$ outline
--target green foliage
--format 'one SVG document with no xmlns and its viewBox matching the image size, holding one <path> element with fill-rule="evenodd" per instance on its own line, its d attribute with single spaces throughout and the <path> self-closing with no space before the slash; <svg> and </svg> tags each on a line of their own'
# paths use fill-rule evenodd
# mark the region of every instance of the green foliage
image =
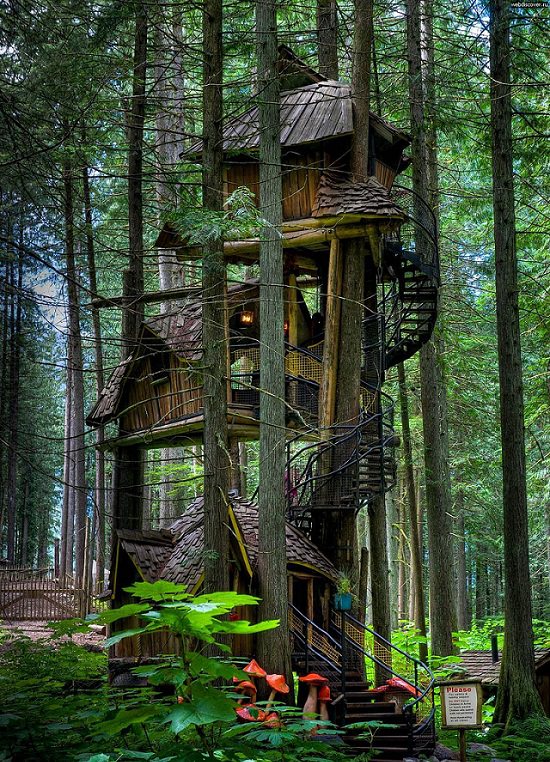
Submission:
<svg viewBox="0 0 550 762">
<path fill-rule="evenodd" d="M 140 602 L 88 617 L 87 621 L 113 623 L 131 616 L 142 620 L 144 625 L 115 634 L 106 644 L 144 632 L 169 629 L 181 642 L 181 656 L 165 656 L 151 664 L 135 667 L 133 674 L 148 681 L 148 687 L 119 690 L 108 687 L 105 654 L 91 654 L 71 642 L 33 642 L 25 638 L 7 641 L 0 653 L 1 683 L 5 711 L 0 716 L 0 758 L 75 760 L 82 762 L 112 762 L 120 760 L 141 759 L 153 762 L 197 762 L 208 758 L 224 762 L 260 760 L 316 762 L 345 759 L 339 752 L 321 740 L 326 733 L 334 738 L 338 731 L 314 717 L 303 719 L 300 710 L 276 705 L 281 723 L 275 728 L 253 723 L 237 725 L 235 714 L 237 696 L 232 691 L 232 678 L 244 679 L 248 676 L 224 656 L 212 655 L 212 648 L 227 653 L 228 645 L 220 640 L 231 634 L 253 634 L 277 626 L 276 620 L 253 624 L 242 620 L 230 621 L 225 617 L 234 607 L 256 605 L 257 597 L 229 592 L 190 596 L 182 586 L 162 581 L 154 584 L 141 581 L 128 589 Z M 82 620 L 56 626 L 56 638 L 82 631 Z M 309 738 L 314 729 L 318 735 Z"/>
<path fill-rule="evenodd" d="M 170 215 L 170 221 L 190 245 L 203 245 L 208 241 L 220 238 L 227 240 L 241 240 L 258 236 L 262 228 L 269 224 L 262 218 L 255 204 L 253 192 L 247 186 L 240 186 L 227 198 L 224 212 L 215 212 L 202 209 L 202 207 L 181 205 L 177 210 Z"/>
<path fill-rule="evenodd" d="M 491 746 L 497 753 L 498 757 L 516 762 L 550 762 L 550 719 L 543 717 L 513 723 L 506 735 L 500 735 L 501 729 L 495 727 L 485 738 L 485 742 Z M 476 757 L 480 761 L 482 757 Z"/>
</svg>

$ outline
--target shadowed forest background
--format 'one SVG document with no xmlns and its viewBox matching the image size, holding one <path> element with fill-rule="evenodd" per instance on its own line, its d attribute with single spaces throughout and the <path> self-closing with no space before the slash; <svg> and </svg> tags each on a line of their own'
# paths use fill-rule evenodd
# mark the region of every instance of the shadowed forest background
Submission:
<svg viewBox="0 0 550 762">
<path fill-rule="evenodd" d="M 0 561 L 3 566 L 48 569 L 95 594 L 107 588 L 114 526 L 119 526 L 115 455 L 110 443 L 120 434 L 114 421 L 90 427 L 85 422 L 113 371 L 136 347 L 140 321 L 177 310 L 178 301 L 208 286 L 201 258 L 183 262 L 155 243 L 166 225 L 204 249 L 204 263 L 218 241 L 251 239 L 269 216 L 239 187 L 223 209 L 202 190 L 208 185 L 191 152 L 208 134 L 203 87 L 211 49 L 205 46 L 203 6 L 173 2 L 6 2 L 0 11 Z M 411 167 L 403 170 L 396 182 L 418 194 L 418 140 L 430 169 L 424 189 L 438 226 L 440 267 L 439 314 L 431 341 L 417 354 L 387 371 L 384 390 L 394 401 L 395 484 L 384 497 L 390 631 L 395 642 L 427 656 L 425 634 L 437 617 L 447 622 L 448 644 L 436 638 L 431 655 L 448 656 L 459 645 L 489 649 L 489 635 L 504 633 L 505 592 L 504 535 L 513 525 L 504 521 L 501 422 L 514 412 L 500 409 L 495 272 L 495 214 L 510 188 L 495 191 L 495 101 L 509 101 L 513 175 L 510 223 L 515 240 L 521 355 L 518 390 L 523 385 L 528 539 L 520 552 L 528 557 L 533 619 L 538 646 L 550 647 L 549 333 L 549 204 L 548 99 L 550 6 L 542 3 L 530 8 L 500 3 L 510 14 L 510 81 L 501 95 L 490 62 L 489 10 L 483 3 L 374 2 L 370 56 L 370 110 L 411 137 Z M 320 1 L 277 5 L 277 41 L 312 70 L 330 78 L 351 83 L 357 18 L 369 4 Z M 202 443 L 146 449 L 141 485 L 144 530 L 168 528 L 200 494 L 207 494 Z M 264 68 L 258 63 L 257 28 L 252 3 L 223 3 L 223 121 L 247 110 L 257 97 Z M 260 478 L 260 442 L 249 439 L 231 449 L 232 484 L 243 497 L 255 497 Z M 366 505 L 358 513 L 359 547 L 372 555 L 378 540 Z M 229 285 L 261 277 L 260 264 L 231 263 L 226 268 Z M 424 73 L 415 91 L 413 14 L 420 18 L 418 62 Z M 379 583 L 373 576 L 358 594 L 373 622 L 372 587 Z M 305 283 L 305 298 L 310 315 L 321 312 L 320 294 Z M 446 598 L 438 592 L 436 559 L 453 585 Z M 435 452 L 438 465 L 438 493 L 430 498 Z"/>
</svg>

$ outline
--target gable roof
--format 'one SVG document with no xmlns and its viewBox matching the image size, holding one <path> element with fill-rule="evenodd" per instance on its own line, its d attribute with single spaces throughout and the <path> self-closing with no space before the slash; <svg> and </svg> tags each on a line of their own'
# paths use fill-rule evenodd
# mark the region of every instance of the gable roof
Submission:
<svg viewBox="0 0 550 762">
<path fill-rule="evenodd" d="M 118 530 L 117 534 L 121 546 L 128 555 L 144 580 L 151 582 L 161 579 L 184 585 L 189 592 L 194 592 L 201 584 L 203 572 L 204 528 L 204 498 L 200 495 L 168 529 L 136 531 Z M 251 577 L 256 566 L 258 555 L 258 506 L 251 501 L 232 495 L 228 509 L 228 530 L 235 539 L 240 550 L 241 561 Z M 291 524 L 286 523 L 286 549 L 288 563 L 310 569 L 333 581 L 337 579 L 338 573 L 332 563 L 310 540 Z"/>
<path fill-rule="evenodd" d="M 325 80 L 310 85 L 282 92 L 280 116 L 281 127 L 280 138 L 281 146 L 288 147 L 319 142 L 353 134 L 353 102 L 351 85 L 333 80 Z M 227 121 L 224 127 L 223 148 L 224 152 L 255 151 L 259 149 L 259 106 L 255 104 L 251 108 Z M 391 143 L 402 143 L 403 147 L 410 143 L 409 136 L 375 114 L 370 113 L 370 122 L 372 129 Z M 198 141 L 183 154 L 188 157 L 199 156 L 202 152 L 202 141 Z"/>
<path fill-rule="evenodd" d="M 170 312 L 151 317 L 143 322 L 139 343 L 145 346 L 147 336 L 161 340 L 165 347 L 184 360 L 193 361 L 200 359 L 202 355 L 202 299 L 190 295 L 182 304 Z M 128 358 L 117 365 L 111 374 L 92 409 L 85 420 L 89 426 L 96 426 L 104 424 L 117 417 L 119 405 L 125 385 L 140 354 L 137 349 Z M 236 310 L 247 302 L 259 298 L 259 280 L 250 279 L 243 283 L 235 284 L 227 289 L 227 301 L 229 309 Z"/>
<path fill-rule="evenodd" d="M 461 662 L 457 667 L 457 672 L 464 673 L 467 677 L 480 680 L 483 685 L 489 685 L 498 686 L 500 674 L 501 661 L 493 662 L 491 651 L 479 650 L 469 650 L 460 652 Z M 550 660 L 550 648 L 535 648 L 535 668 L 537 669 Z"/>
</svg>

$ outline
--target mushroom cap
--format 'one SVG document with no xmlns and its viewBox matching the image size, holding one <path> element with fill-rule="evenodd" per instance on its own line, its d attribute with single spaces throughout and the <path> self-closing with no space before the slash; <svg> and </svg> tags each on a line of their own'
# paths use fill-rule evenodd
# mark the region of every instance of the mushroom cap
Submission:
<svg viewBox="0 0 550 762">
<path fill-rule="evenodd" d="M 271 688 L 279 693 L 288 694 L 290 689 L 285 680 L 285 676 L 283 675 L 271 674 L 266 676 L 266 681 Z"/>
<path fill-rule="evenodd" d="M 254 658 L 242 670 L 252 677 L 265 677 L 267 673 L 257 662 Z"/>
<path fill-rule="evenodd" d="M 243 681 L 236 685 L 235 690 L 240 693 L 246 693 L 250 692 L 257 693 L 256 685 L 250 681 Z"/>
<path fill-rule="evenodd" d="M 306 675 L 299 678 L 299 681 L 307 683 L 311 685 L 322 685 L 328 683 L 328 679 L 316 673 L 310 673 Z"/>
<path fill-rule="evenodd" d="M 321 687 L 318 693 L 318 701 L 323 702 L 327 702 L 331 700 L 330 689 L 327 683 L 321 686 Z"/>
<path fill-rule="evenodd" d="M 412 685 L 406 681 L 400 678 L 396 677 L 392 677 L 386 681 L 387 686 L 404 690 L 410 693 L 414 696 L 419 696 L 420 692 Z"/>
<path fill-rule="evenodd" d="M 264 718 L 263 725 L 270 728 L 276 728 L 281 726 L 281 720 L 279 716 L 276 712 L 271 712 Z"/>
<path fill-rule="evenodd" d="M 262 710 L 258 708 L 253 705 L 247 705 L 247 706 L 239 708 L 236 711 L 237 716 L 241 719 L 245 721 L 256 722 L 263 722 L 266 717 L 266 713 Z"/>
</svg>

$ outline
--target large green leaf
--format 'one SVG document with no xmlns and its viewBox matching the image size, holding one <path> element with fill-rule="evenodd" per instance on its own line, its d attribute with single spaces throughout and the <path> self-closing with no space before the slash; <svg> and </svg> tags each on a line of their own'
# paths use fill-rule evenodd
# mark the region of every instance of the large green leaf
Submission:
<svg viewBox="0 0 550 762">
<path fill-rule="evenodd" d="M 105 611 L 100 614 L 95 621 L 107 624 L 120 620 L 120 619 L 140 614 L 147 611 L 150 608 L 148 604 L 142 603 L 138 603 L 134 604 L 127 604 L 118 608 Z"/>
<path fill-rule="evenodd" d="M 159 714 L 160 707 L 148 704 L 132 709 L 121 709 L 112 719 L 104 721 L 98 724 L 98 729 L 102 732 L 111 735 L 115 735 L 131 725 L 140 724 L 146 722 L 155 716 Z"/>
<path fill-rule="evenodd" d="M 188 661 L 191 674 L 197 676 L 203 672 L 214 677 L 219 677 L 229 680 L 235 677 L 241 680 L 245 680 L 249 679 L 247 674 L 230 663 L 216 658 L 208 657 L 196 652 L 189 652 L 184 655 Z"/>
<path fill-rule="evenodd" d="M 256 624 L 252 624 L 245 620 L 230 621 L 220 620 L 214 620 L 212 628 L 214 632 L 222 632 L 236 634 L 251 634 L 273 629 L 279 626 L 281 620 L 267 620 Z"/>
<path fill-rule="evenodd" d="M 105 647 L 109 647 L 117 643 L 126 638 L 141 634 L 151 629 L 152 628 L 146 627 L 141 627 L 122 631 L 114 634 L 105 640 Z"/>
<path fill-rule="evenodd" d="M 153 583 L 143 581 L 134 583 L 133 585 L 124 589 L 137 598 L 148 599 L 155 601 L 163 601 L 167 599 L 187 600 L 193 598 L 186 591 L 185 586 L 164 580 L 160 580 Z"/>
<path fill-rule="evenodd" d="M 198 684 L 194 684 L 192 688 L 192 698 L 190 702 L 177 705 L 165 718 L 164 722 L 171 722 L 171 730 L 176 734 L 180 734 L 186 727 L 207 725 L 217 722 L 232 722 L 235 718 L 234 703 L 216 689 Z"/>
</svg>

